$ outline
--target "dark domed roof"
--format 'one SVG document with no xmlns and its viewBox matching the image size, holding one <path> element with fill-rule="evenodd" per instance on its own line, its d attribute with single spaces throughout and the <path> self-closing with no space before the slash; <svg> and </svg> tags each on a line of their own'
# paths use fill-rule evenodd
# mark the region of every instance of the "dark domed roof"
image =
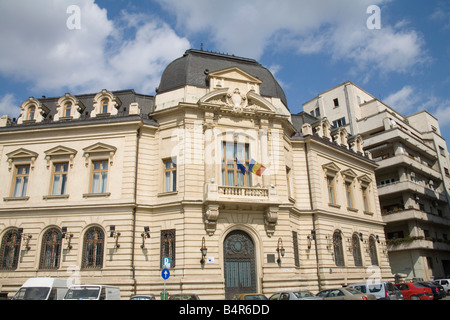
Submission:
<svg viewBox="0 0 450 320">
<path fill-rule="evenodd" d="M 261 96 L 280 98 L 287 108 L 287 101 L 284 92 L 270 71 L 264 67 L 255 60 L 228 55 L 192 49 L 186 51 L 184 55 L 170 63 L 166 68 L 162 75 L 158 93 L 163 93 L 186 86 L 193 86 L 201 88 L 207 88 L 207 73 L 227 69 L 233 67 L 237 67 L 262 81 L 260 88 L 260 92 Z"/>
</svg>

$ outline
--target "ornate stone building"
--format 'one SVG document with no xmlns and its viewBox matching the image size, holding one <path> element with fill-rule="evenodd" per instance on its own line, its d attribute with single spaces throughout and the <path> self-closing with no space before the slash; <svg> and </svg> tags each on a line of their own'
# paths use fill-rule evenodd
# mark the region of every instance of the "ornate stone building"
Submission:
<svg viewBox="0 0 450 320">
<path fill-rule="evenodd" d="M 184 55 L 167 66 L 155 96 L 138 94 L 131 90 L 36 99 L 31 97 L 21 105 L 20 117 L 15 121 L 3 116 L 0 122 L 0 177 L 1 181 L 0 234 L 1 245 L 0 288 L 11 295 L 27 278 L 39 276 L 71 277 L 87 284 L 95 283 L 121 285 L 123 299 L 137 293 L 159 294 L 163 288 L 162 257 L 170 257 L 171 276 L 166 283 L 168 293 L 195 292 L 203 299 L 223 299 L 239 292 L 262 292 L 268 295 L 278 290 L 303 288 L 311 291 L 363 281 L 373 275 L 392 280 L 374 173 L 376 163 L 362 154 L 360 137 L 340 131 L 333 142 L 330 123 L 303 113 L 291 115 L 282 89 L 269 71 L 254 60 L 196 50 L 188 50 Z"/>
</svg>

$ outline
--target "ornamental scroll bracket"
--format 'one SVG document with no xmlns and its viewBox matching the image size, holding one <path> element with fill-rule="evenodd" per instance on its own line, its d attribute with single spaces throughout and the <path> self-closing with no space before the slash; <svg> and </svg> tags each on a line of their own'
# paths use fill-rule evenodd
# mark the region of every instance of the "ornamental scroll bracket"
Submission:
<svg viewBox="0 0 450 320">
<path fill-rule="evenodd" d="M 217 204 L 207 204 L 205 208 L 204 217 L 205 229 L 209 236 L 215 235 L 214 234 L 216 230 L 217 222 L 217 221 L 219 214 L 219 205 Z"/>
<path fill-rule="evenodd" d="M 278 206 L 270 206 L 265 210 L 264 217 L 265 227 L 266 233 L 268 237 L 272 237 L 275 231 L 275 228 L 277 224 L 278 218 L 278 213 L 279 209 Z"/>
</svg>

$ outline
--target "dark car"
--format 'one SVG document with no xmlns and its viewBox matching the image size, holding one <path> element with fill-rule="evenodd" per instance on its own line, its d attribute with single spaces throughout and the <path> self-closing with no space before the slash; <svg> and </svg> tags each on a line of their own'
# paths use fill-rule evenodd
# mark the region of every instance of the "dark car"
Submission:
<svg viewBox="0 0 450 320">
<path fill-rule="evenodd" d="M 440 285 L 429 282 L 424 281 L 422 282 L 417 282 L 419 283 L 426 287 L 431 288 L 432 292 L 433 292 L 434 300 L 438 300 L 444 298 L 446 295 L 444 288 Z"/>
</svg>

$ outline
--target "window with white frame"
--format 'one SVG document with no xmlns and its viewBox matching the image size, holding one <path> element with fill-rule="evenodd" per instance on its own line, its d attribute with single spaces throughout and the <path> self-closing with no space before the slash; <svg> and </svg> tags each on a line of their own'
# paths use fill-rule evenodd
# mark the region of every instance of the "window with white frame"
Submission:
<svg viewBox="0 0 450 320">
<path fill-rule="evenodd" d="M 164 166 L 164 183 L 163 181 L 164 188 L 164 192 L 173 192 L 177 191 L 177 167 L 176 160 L 169 158 L 171 159 L 167 159 L 163 160 Z"/>
</svg>

